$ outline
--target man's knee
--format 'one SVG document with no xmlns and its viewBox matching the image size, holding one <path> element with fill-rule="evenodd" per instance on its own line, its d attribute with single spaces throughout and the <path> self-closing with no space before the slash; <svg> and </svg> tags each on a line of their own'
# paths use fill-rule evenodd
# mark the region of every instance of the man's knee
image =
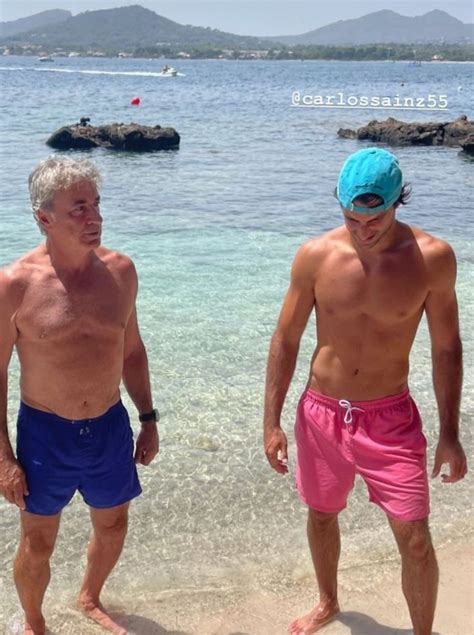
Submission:
<svg viewBox="0 0 474 635">
<path fill-rule="evenodd" d="M 123 540 L 126 535 L 128 527 L 128 517 L 126 513 L 122 513 L 114 517 L 106 516 L 99 519 L 96 518 L 94 524 L 94 529 L 97 536 L 104 541 L 110 541 L 114 542 Z"/>
<path fill-rule="evenodd" d="M 23 535 L 20 543 L 19 554 L 32 566 L 41 566 L 49 561 L 53 552 L 55 541 L 54 537 L 50 536 L 39 530 L 32 530 L 27 532 Z"/>
<path fill-rule="evenodd" d="M 318 511 L 312 508 L 309 508 L 308 521 L 311 526 L 317 531 L 324 531 L 334 526 L 337 522 L 338 514 L 336 513 L 327 513 Z"/>
<path fill-rule="evenodd" d="M 434 556 L 434 551 L 427 521 L 402 522 L 398 521 L 391 521 L 391 523 L 401 554 L 413 560 L 420 561 L 426 560 Z"/>
</svg>

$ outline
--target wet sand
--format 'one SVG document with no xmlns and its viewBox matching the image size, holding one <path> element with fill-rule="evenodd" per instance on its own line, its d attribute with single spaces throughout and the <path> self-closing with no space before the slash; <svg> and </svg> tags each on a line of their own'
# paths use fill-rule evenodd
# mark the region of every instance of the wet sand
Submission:
<svg viewBox="0 0 474 635">
<path fill-rule="evenodd" d="M 209 587 L 199 587 L 198 581 L 191 580 L 188 589 L 163 591 L 156 594 L 137 588 L 118 597 L 112 590 L 103 594 L 104 604 L 114 619 L 125 628 L 128 635 L 286 635 L 289 623 L 297 616 L 307 613 L 316 601 L 312 577 L 304 575 L 287 585 L 288 578 L 257 588 L 254 579 L 251 592 L 243 579 L 236 585 Z M 336 619 L 318 632 L 328 635 L 412 635 L 407 607 L 401 591 L 399 561 L 393 559 L 340 570 L 339 580 L 341 612 Z M 471 536 L 437 550 L 440 573 L 438 604 L 433 635 L 471 635 L 474 631 L 474 540 Z M 62 603 L 46 607 L 49 628 L 48 635 L 99 635 L 104 631 L 73 608 Z M 5 633 L 21 633 L 21 619 L 19 611 L 10 623 Z"/>
<path fill-rule="evenodd" d="M 129 615 L 129 633 L 140 635 L 156 634 L 187 635 L 285 635 L 289 623 L 295 616 L 306 613 L 314 602 L 314 590 L 311 578 L 304 578 L 286 595 L 267 589 L 255 592 L 229 596 L 228 592 L 194 595 L 162 598 L 154 606 L 142 607 L 141 616 Z M 411 635 L 409 615 L 401 589 L 399 564 L 396 560 L 340 571 L 340 596 L 341 612 L 336 620 L 319 631 L 327 635 Z M 474 632 L 474 542 L 471 538 L 462 543 L 451 544 L 437 550 L 440 569 L 440 582 L 437 611 L 433 635 L 468 635 Z"/>
</svg>

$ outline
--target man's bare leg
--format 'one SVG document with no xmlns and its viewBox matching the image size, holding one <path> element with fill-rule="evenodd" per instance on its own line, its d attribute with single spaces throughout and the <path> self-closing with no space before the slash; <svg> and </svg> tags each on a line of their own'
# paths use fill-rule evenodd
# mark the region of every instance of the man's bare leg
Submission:
<svg viewBox="0 0 474 635">
<path fill-rule="evenodd" d="M 307 634 L 314 633 L 333 619 L 339 611 L 337 596 L 337 571 L 340 552 L 340 535 L 337 514 L 326 514 L 309 508 L 307 533 L 319 591 L 319 603 L 306 615 L 296 619 L 289 627 L 289 632 L 297 635 L 301 633 Z"/>
<path fill-rule="evenodd" d="M 91 518 L 93 530 L 87 553 L 88 562 L 83 582 L 78 599 L 78 606 L 83 612 L 106 630 L 119 635 L 124 635 L 126 632 L 124 628 L 117 624 L 101 605 L 99 597 L 106 580 L 117 562 L 121 553 L 127 532 L 129 502 L 119 506 L 107 509 L 91 508 Z"/>
<path fill-rule="evenodd" d="M 45 592 L 50 579 L 50 570 L 49 561 L 53 552 L 60 521 L 60 514 L 52 516 L 35 515 L 25 511 L 20 511 L 21 527 L 20 543 L 14 564 L 14 579 L 20 601 L 25 614 L 25 635 L 43 635 L 46 631 L 45 622 L 42 612 L 42 604 Z"/>
<path fill-rule="evenodd" d="M 436 603 L 438 583 L 438 568 L 429 530 L 427 519 L 413 522 L 405 522 L 389 518 L 390 525 L 395 536 L 401 556 L 402 564 L 402 587 L 408 606 L 414 630 L 414 635 L 431 635 Z"/>
</svg>

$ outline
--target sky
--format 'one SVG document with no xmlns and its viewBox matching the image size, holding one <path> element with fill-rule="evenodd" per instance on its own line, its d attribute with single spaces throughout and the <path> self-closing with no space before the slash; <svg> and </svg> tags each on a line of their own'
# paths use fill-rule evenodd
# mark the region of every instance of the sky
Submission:
<svg viewBox="0 0 474 635">
<path fill-rule="evenodd" d="M 171 1 L 151 0 L 0 0 L 0 21 L 10 21 L 49 9 L 67 9 L 75 15 L 81 12 L 138 4 L 179 23 L 213 28 L 241 35 L 292 35 L 307 32 L 338 20 L 356 18 L 381 9 L 390 9 L 407 16 L 420 15 L 434 9 L 443 10 L 464 22 L 474 23 L 473 0 L 363 0 L 356 2 L 352 0 L 246 0 L 175 0 Z"/>
</svg>

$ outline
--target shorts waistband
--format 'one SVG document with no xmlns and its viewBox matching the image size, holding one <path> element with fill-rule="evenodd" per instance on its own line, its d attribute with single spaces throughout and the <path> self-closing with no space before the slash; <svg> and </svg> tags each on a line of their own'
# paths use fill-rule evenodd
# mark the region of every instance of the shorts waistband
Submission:
<svg viewBox="0 0 474 635">
<path fill-rule="evenodd" d="M 359 408 L 365 411 L 374 410 L 396 405 L 406 400 L 410 395 L 409 389 L 407 389 L 401 393 L 374 400 L 363 401 L 355 400 L 337 399 L 317 392 L 310 388 L 308 388 L 303 392 L 303 397 L 322 404 L 336 410 L 340 408 L 342 402 L 349 404 L 354 408 Z"/>
<path fill-rule="evenodd" d="M 124 407 L 120 398 L 117 402 L 101 415 L 97 417 L 75 420 L 67 419 L 53 413 L 36 409 L 22 401 L 20 403 L 20 407 L 19 412 L 31 417 L 36 421 L 51 424 L 71 425 L 97 424 L 112 416 L 116 415 Z"/>
</svg>

